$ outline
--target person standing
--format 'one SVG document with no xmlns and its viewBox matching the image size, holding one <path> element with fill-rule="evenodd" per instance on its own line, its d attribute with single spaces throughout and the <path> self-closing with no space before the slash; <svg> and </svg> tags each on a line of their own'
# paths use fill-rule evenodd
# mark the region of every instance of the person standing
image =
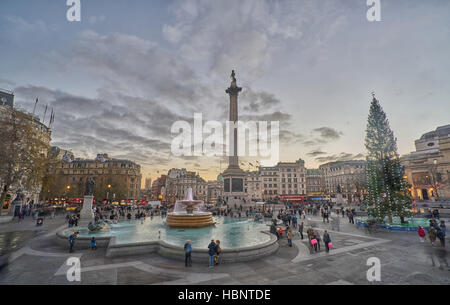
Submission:
<svg viewBox="0 0 450 305">
<path fill-rule="evenodd" d="M 192 250 L 191 241 L 189 240 L 187 240 L 184 246 L 185 254 L 185 266 L 188 267 L 192 267 L 192 263 L 191 254 Z"/>
<path fill-rule="evenodd" d="M 423 243 L 425 239 L 426 233 L 425 235 L 425 230 L 420 226 L 418 226 L 418 232 L 417 230 L 420 239 L 420 243 L 421 242 Z"/>
<path fill-rule="evenodd" d="M 440 241 L 442 247 L 445 247 L 445 234 L 441 228 L 439 227 L 438 227 L 436 235 L 437 237 Z"/>
<path fill-rule="evenodd" d="M 302 221 L 301 224 L 299 226 L 299 232 L 301 236 L 302 241 L 304 239 L 303 234 L 304 223 Z"/>
<path fill-rule="evenodd" d="M 222 251 L 222 250 L 220 246 L 220 240 L 216 240 L 216 246 L 215 261 L 214 260 L 215 264 L 215 265 L 219 265 L 220 261 L 220 255 Z"/>
<path fill-rule="evenodd" d="M 288 243 L 289 247 L 292 247 L 292 237 L 293 235 L 292 230 L 290 227 L 287 231 L 287 235 Z"/>
<path fill-rule="evenodd" d="M 213 239 L 212 239 L 210 244 L 208 246 L 209 252 L 208 250 L 209 258 L 209 268 L 213 268 L 214 266 L 214 256 L 216 252 L 216 245 Z"/>
<path fill-rule="evenodd" d="M 91 250 L 97 250 L 96 242 L 95 237 L 92 237 L 91 242 Z"/>
<path fill-rule="evenodd" d="M 354 215 L 352 211 L 349 211 L 349 223 L 354 224 Z"/>
<path fill-rule="evenodd" d="M 446 234 L 446 227 L 445 222 L 446 221 L 442 220 L 440 222 L 440 228 L 444 233 L 445 236 Z"/>
<path fill-rule="evenodd" d="M 329 214 L 328 209 L 325 209 L 323 213 L 323 221 L 324 223 L 326 219 L 327 223 L 329 223 Z"/>
<path fill-rule="evenodd" d="M 77 236 L 75 232 L 72 232 L 71 235 L 70 234 L 68 241 L 69 239 L 69 253 L 72 253 L 73 252 L 73 248 L 75 243 L 76 236 Z"/>
<path fill-rule="evenodd" d="M 320 244 L 321 240 L 320 234 L 316 231 L 315 230 L 314 235 L 317 241 L 318 250 L 320 253 L 320 248 L 321 248 Z"/>
<path fill-rule="evenodd" d="M 331 239 L 327 231 L 327 230 L 324 231 L 323 240 L 325 244 L 326 250 L 327 254 L 328 253 L 330 249 Z"/>
<path fill-rule="evenodd" d="M 430 241 L 433 246 L 434 244 L 434 243 L 436 239 L 436 233 L 437 233 L 435 228 L 433 227 L 435 226 L 430 226 L 429 229 L 429 233 L 428 231 Z"/>
</svg>

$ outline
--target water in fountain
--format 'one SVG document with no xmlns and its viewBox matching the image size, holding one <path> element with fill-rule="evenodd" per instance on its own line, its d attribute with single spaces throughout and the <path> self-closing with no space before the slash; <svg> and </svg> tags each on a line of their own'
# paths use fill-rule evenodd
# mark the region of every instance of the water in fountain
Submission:
<svg viewBox="0 0 450 305">
<path fill-rule="evenodd" d="M 193 213 L 196 214 L 200 214 L 207 213 L 205 210 L 205 205 L 203 201 L 199 200 L 194 200 L 193 197 L 193 193 L 192 188 L 188 188 L 184 200 L 180 200 L 176 201 L 174 209 L 172 213 L 175 214 L 188 214 L 187 208 L 188 206 L 193 208 Z"/>
<path fill-rule="evenodd" d="M 169 227 L 186 228 L 202 227 L 211 226 L 215 224 L 215 223 L 212 217 L 212 213 L 205 210 L 205 206 L 203 200 L 194 200 L 193 197 L 192 188 L 188 188 L 186 194 L 185 199 L 177 201 L 175 204 L 174 210 L 167 215 L 166 223 Z"/>
</svg>

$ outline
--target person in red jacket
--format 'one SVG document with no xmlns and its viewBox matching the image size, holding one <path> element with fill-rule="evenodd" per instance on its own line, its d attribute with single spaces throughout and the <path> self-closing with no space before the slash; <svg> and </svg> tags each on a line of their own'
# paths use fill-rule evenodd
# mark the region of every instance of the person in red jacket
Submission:
<svg viewBox="0 0 450 305">
<path fill-rule="evenodd" d="M 420 226 L 418 226 L 418 231 L 417 231 L 420 238 L 420 241 L 423 242 L 424 242 L 426 234 L 425 235 L 425 230 Z"/>
</svg>

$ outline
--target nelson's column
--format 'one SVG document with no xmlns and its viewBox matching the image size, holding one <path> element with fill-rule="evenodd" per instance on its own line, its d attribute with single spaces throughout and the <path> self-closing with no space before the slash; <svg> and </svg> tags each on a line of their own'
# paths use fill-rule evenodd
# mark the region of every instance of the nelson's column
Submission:
<svg viewBox="0 0 450 305">
<path fill-rule="evenodd" d="M 235 204 L 239 206 L 243 203 L 246 197 L 246 193 L 244 191 L 244 182 L 245 172 L 239 167 L 238 154 L 238 145 L 237 136 L 238 132 L 237 127 L 235 128 L 231 127 L 229 134 L 229 144 L 232 149 L 229 154 L 229 167 L 223 172 L 224 192 L 224 198 L 231 207 Z M 231 85 L 226 91 L 230 98 L 230 116 L 229 121 L 236 123 L 238 120 L 238 96 L 242 89 L 237 84 L 234 69 L 231 75 L 232 80 Z"/>
</svg>

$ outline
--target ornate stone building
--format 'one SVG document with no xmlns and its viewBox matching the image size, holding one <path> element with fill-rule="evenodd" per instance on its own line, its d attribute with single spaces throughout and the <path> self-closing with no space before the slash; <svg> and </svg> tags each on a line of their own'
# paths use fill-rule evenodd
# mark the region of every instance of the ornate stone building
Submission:
<svg viewBox="0 0 450 305">
<path fill-rule="evenodd" d="M 419 139 L 415 141 L 416 151 L 404 156 L 401 158 L 402 164 L 405 168 L 405 177 L 411 186 L 410 191 L 413 198 L 420 200 L 432 200 L 441 199 L 446 200 L 450 199 L 450 125 L 438 127 L 435 131 L 427 132 Z"/>
<path fill-rule="evenodd" d="M 324 199 L 326 194 L 325 191 L 325 178 L 320 169 L 307 169 L 306 174 L 306 184 L 307 196 L 311 199 L 317 198 L 318 199 Z"/>
<path fill-rule="evenodd" d="M 244 190 L 247 195 L 247 200 L 252 201 L 262 201 L 263 191 L 260 172 L 258 171 L 247 171 L 246 174 L 244 181 Z"/>
<path fill-rule="evenodd" d="M 178 200 L 184 199 L 188 188 L 191 187 L 193 192 L 193 196 L 200 200 L 207 201 L 208 189 L 208 184 L 204 179 L 200 177 L 198 173 L 188 171 L 184 168 L 182 169 L 173 169 L 169 170 L 166 181 L 165 187 L 166 193 L 165 195 L 167 200 L 168 200 L 172 203 Z"/>
<path fill-rule="evenodd" d="M 366 191 L 366 160 L 350 160 L 348 161 L 339 161 L 327 163 L 320 166 L 319 167 L 324 178 L 325 185 L 324 192 L 334 198 L 339 190 L 343 197 L 349 202 L 361 202 Z"/>
<path fill-rule="evenodd" d="M 306 196 L 306 173 L 305 162 L 301 159 L 294 162 L 279 162 L 275 167 L 260 167 L 260 171 L 262 186 L 263 199 L 273 199 L 276 197 L 282 196 L 289 197 Z"/>
<path fill-rule="evenodd" d="M 219 176 L 217 180 L 213 181 L 208 181 L 207 184 L 207 202 L 213 204 L 219 203 L 223 198 L 223 182 Z"/>
<path fill-rule="evenodd" d="M 162 175 L 162 176 L 156 179 L 152 184 L 151 192 L 152 194 L 152 198 L 153 200 L 157 200 L 164 199 L 165 193 L 166 195 L 165 188 L 167 176 L 168 175 Z"/>
<path fill-rule="evenodd" d="M 117 159 L 111 158 L 106 154 L 98 154 L 95 159 L 87 159 L 75 158 L 73 154 L 68 151 L 64 151 L 57 147 L 52 147 L 50 154 L 54 155 L 56 160 L 48 170 L 49 176 L 53 178 L 52 183 L 48 190 L 49 194 L 48 198 L 59 197 L 73 198 L 76 197 L 83 197 L 85 183 L 87 178 L 91 177 L 95 179 L 95 197 L 99 200 L 105 199 L 116 200 L 139 199 L 139 193 L 141 186 L 141 166 L 129 160 Z"/>
</svg>

